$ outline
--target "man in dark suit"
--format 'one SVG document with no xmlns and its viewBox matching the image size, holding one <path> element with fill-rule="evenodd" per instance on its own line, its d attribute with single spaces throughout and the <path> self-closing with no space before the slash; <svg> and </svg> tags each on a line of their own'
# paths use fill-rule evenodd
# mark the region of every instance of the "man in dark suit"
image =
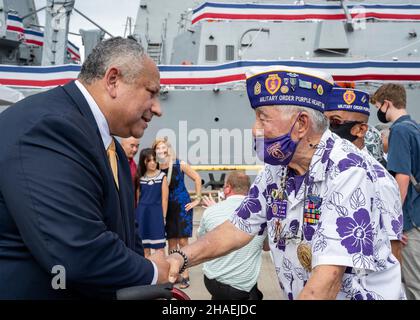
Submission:
<svg viewBox="0 0 420 320">
<path fill-rule="evenodd" d="M 115 298 L 115 291 L 121 288 L 167 281 L 169 266 L 162 256 L 155 256 L 148 260 L 143 257 L 143 248 L 135 227 L 134 210 L 134 197 L 129 166 L 122 148 L 113 136 L 128 137 L 141 137 L 153 115 L 161 116 L 158 98 L 160 83 L 158 68 L 133 39 L 113 38 L 99 44 L 83 64 L 79 79 L 68 84 L 27 98 L 0 114 L 0 299 L 58 299 L 92 297 L 97 298 Z M 60 286 L 54 286 L 55 268 L 65 272 L 65 278 L 60 280 Z"/>
</svg>

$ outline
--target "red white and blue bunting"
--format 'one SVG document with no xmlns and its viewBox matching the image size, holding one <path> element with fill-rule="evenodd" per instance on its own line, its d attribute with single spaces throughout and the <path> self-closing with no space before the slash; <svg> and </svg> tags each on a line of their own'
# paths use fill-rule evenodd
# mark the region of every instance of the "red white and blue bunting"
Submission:
<svg viewBox="0 0 420 320">
<path fill-rule="evenodd" d="M 22 18 L 17 15 L 9 13 L 7 20 L 7 31 L 17 33 L 20 40 L 24 43 L 29 44 L 27 45 L 43 46 L 44 40 L 44 33 L 40 31 L 27 28 L 25 28 L 23 23 Z M 68 42 L 67 51 L 70 55 L 71 59 L 74 61 L 81 61 L 80 51 L 78 47 L 69 41 Z"/>
<path fill-rule="evenodd" d="M 281 4 L 242 4 L 216 3 L 206 2 L 192 11 L 192 24 L 202 21 L 226 20 L 269 21 L 294 21 L 317 20 L 346 20 L 346 16 L 343 8 L 339 5 L 327 5 L 311 4 L 297 5 L 291 4 L 287 5 Z M 378 4 L 368 4 L 358 3 L 347 6 L 353 19 L 362 20 L 369 19 L 399 21 L 420 21 L 420 5 Z"/>
<path fill-rule="evenodd" d="M 248 68 L 256 66 L 282 65 L 311 68 L 321 70 L 332 75 L 335 81 L 352 82 L 384 82 L 388 81 L 399 82 L 420 82 L 420 62 L 405 61 L 393 61 L 389 62 L 381 61 L 323 62 L 289 60 L 287 61 L 239 61 L 226 64 L 206 66 L 182 65 L 160 65 L 161 85 L 173 87 L 201 87 L 219 85 L 231 86 L 245 81 L 245 73 Z M 80 65 L 70 65 L 39 67 L 17 66 L 0 65 L 0 84 L 13 87 L 46 88 L 65 84 L 71 80 L 76 79 L 80 71 Z"/>
</svg>

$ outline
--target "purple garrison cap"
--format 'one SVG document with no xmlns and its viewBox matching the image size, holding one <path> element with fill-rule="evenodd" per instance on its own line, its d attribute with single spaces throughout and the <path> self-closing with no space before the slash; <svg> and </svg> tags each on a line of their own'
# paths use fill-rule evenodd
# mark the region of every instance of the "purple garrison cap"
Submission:
<svg viewBox="0 0 420 320">
<path fill-rule="evenodd" d="M 247 91 L 251 106 L 254 109 L 262 106 L 279 105 L 292 105 L 306 107 L 314 109 L 323 112 L 330 92 L 333 86 L 333 80 L 331 76 L 321 71 L 307 68 L 280 66 L 270 66 L 268 67 L 256 67 L 249 70 L 246 74 L 247 78 L 246 83 L 247 87 Z"/>
<path fill-rule="evenodd" d="M 334 110 L 355 112 L 364 114 L 370 116 L 369 94 L 363 91 L 348 88 L 334 87 L 331 92 L 328 98 L 327 105 L 326 103 L 325 111 L 334 111 Z"/>
</svg>

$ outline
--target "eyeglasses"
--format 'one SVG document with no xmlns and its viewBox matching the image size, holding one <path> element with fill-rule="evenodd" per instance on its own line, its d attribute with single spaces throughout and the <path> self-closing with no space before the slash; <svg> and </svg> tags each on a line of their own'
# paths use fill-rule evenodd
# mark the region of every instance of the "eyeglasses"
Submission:
<svg viewBox="0 0 420 320">
<path fill-rule="evenodd" d="M 351 126 L 355 125 L 356 124 L 362 124 L 365 122 L 361 121 L 348 121 L 342 120 L 335 118 L 334 119 L 330 119 L 330 126 L 332 129 L 336 129 L 341 126 L 345 124 Z"/>
</svg>

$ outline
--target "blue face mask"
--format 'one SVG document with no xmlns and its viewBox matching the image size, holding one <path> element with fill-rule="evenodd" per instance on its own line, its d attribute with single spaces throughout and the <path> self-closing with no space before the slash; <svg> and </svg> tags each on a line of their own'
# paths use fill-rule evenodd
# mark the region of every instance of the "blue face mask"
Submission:
<svg viewBox="0 0 420 320">
<path fill-rule="evenodd" d="M 274 138 L 268 139 L 261 137 L 254 137 L 254 150 L 256 150 L 258 158 L 265 163 L 272 165 L 288 165 L 290 162 L 296 150 L 297 146 L 299 142 L 293 141 L 291 137 L 291 133 L 300 115 L 300 112 L 290 130 L 287 134 Z"/>
</svg>

